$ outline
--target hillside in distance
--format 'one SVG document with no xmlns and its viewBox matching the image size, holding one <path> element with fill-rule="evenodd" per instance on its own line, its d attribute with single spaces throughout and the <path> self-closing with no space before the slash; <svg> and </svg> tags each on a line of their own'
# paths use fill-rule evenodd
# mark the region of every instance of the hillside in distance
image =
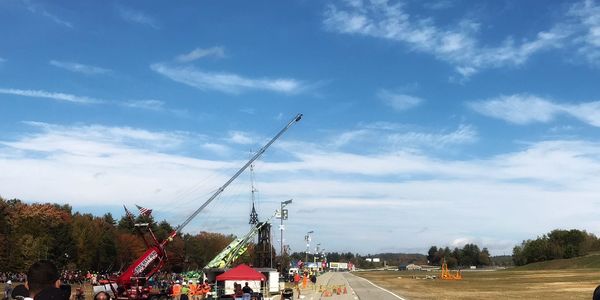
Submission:
<svg viewBox="0 0 600 300">
<path fill-rule="evenodd" d="M 553 270 L 576 269 L 600 269 L 600 252 L 595 252 L 585 256 L 567 259 L 557 259 L 548 261 L 533 263 L 518 267 L 512 268 L 510 270 L 521 270 L 525 271 L 532 270 Z"/>
</svg>

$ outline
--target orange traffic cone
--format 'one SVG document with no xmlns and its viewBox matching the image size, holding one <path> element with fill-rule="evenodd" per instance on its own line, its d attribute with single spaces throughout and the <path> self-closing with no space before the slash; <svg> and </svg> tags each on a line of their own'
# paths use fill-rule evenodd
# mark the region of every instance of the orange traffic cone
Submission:
<svg viewBox="0 0 600 300">
<path fill-rule="evenodd" d="M 337 289 L 337 295 L 340 295 L 341 293 L 341 289 L 339 286 Z"/>
<path fill-rule="evenodd" d="M 346 286 L 344 286 L 343 293 L 343 294 L 347 294 L 347 290 Z"/>
</svg>

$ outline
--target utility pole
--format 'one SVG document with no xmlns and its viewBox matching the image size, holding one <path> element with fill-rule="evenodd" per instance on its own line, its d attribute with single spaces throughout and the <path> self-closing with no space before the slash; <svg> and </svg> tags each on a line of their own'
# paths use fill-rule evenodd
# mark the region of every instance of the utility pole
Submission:
<svg viewBox="0 0 600 300">
<path fill-rule="evenodd" d="M 305 259 L 305 264 L 307 263 L 308 259 L 308 255 L 310 244 L 310 234 L 314 233 L 314 231 L 310 230 L 312 231 L 307 232 L 307 234 L 305 236 L 305 240 L 307 244 L 306 248 Z"/>
<path fill-rule="evenodd" d="M 283 221 L 288 219 L 288 211 L 286 208 L 284 211 L 284 207 L 292 203 L 293 199 L 288 199 L 290 200 L 283 201 L 281 202 L 280 217 L 280 254 L 282 258 L 282 263 L 283 261 L 284 250 L 283 247 L 283 232 L 284 230 Z M 283 270 L 283 266 L 281 266 L 282 268 Z"/>
</svg>

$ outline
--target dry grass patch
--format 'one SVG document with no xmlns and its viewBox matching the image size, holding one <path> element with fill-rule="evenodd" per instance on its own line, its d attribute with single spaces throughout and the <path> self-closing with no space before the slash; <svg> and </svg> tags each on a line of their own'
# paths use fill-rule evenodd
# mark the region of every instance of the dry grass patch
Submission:
<svg viewBox="0 0 600 300">
<path fill-rule="evenodd" d="M 488 271 L 471 271 L 463 272 L 464 279 L 460 281 L 449 281 L 424 279 L 426 275 L 439 275 L 438 273 L 428 272 L 400 271 L 389 271 L 357 272 L 356 275 L 366 278 L 379 285 L 393 291 L 402 296 L 412 300 L 427 299 L 591 299 L 593 291 L 600 283 L 600 269 L 585 269 L 581 270 L 520 271 L 512 270 Z"/>
</svg>

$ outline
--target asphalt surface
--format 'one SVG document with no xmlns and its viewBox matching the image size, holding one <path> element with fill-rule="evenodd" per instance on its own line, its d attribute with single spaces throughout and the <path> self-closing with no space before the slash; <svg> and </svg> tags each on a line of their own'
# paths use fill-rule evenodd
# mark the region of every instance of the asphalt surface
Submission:
<svg viewBox="0 0 600 300">
<path fill-rule="evenodd" d="M 327 299 L 337 300 L 408 300 L 407 299 L 386 290 L 374 284 L 367 280 L 347 272 L 330 272 L 320 275 L 317 279 L 317 283 L 313 285 L 309 283 L 305 289 L 300 286 L 300 295 L 298 295 L 298 291 L 294 290 L 294 299 L 315 300 L 329 300 Z M 279 296 L 270 298 L 274 300 L 280 300 Z"/>
</svg>

